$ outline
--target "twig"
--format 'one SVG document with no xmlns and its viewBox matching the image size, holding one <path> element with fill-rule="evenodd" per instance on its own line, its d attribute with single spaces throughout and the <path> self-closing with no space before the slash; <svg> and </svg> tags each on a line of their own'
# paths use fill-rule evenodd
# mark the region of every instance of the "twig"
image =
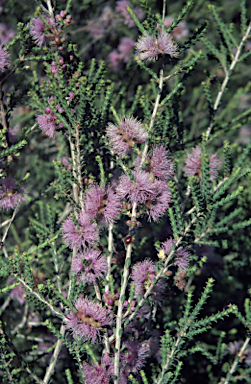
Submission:
<svg viewBox="0 0 251 384">
<path fill-rule="evenodd" d="M 119 384 L 119 366 L 120 352 L 122 332 L 122 320 L 123 302 L 126 290 L 129 273 L 129 268 L 131 263 L 132 243 L 130 243 L 127 247 L 122 280 L 122 283 L 120 291 L 120 295 L 118 303 L 118 307 L 116 320 L 115 343 L 114 370 L 114 374 L 116 378 L 114 381 L 114 384 Z M 159 80 L 159 92 L 156 99 L 149 126 L 149 133 L 153 128 L 156 117 L 160 101 L 162 91 L 163 87 L 163 67 L 160 71 Z M 146 141 L 142 155 L 140 164 L 140 168 L 143 165 L 146 159 L 148 150 L 148 142 Z M 135 202 L 133 203 L 131 219 L 136 218 L 137 208 L 137 203 Z M 164 0 L 163 3 L 163 21 L 165 14 L 165 5 L 166 1 Z"/>
<path fill-rule="evenodd" d="M 237 63 L 244 43 L 247 39 L 250 33 L 251 29 L 251 21 L 247 29 L 245 34 L 242 39 L 240 45 L 239 45 L 234 58 L 228 70 L 226 68 L 225 73 L 225 77 L 221 86 L 221 88 L 217 96 L 213 107 L 213 111 L 217 110 L 224 92 L 228 83 L 232 71 Z M 212 129 L 213 127 L 213 120 L 212 120 L 207 130 L 206 135 L 206 140 L 208 140 Z"/>
</svg>

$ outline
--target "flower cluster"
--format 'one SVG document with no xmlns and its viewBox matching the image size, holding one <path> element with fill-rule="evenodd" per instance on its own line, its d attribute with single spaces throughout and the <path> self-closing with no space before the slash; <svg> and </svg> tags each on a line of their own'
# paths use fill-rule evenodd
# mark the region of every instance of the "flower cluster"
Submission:
<svg viewBox="0 0 251 384">
<path fill-rule="evenodd" d="M 188 156 L 188 157 L 185 162 L 185 176 L 191 176 L 195 175 L 202 179 L 201 164 L 201 158 L 202 152 L 201 150 L 197 145 Z M 222 162 L 218 159 L 217 154 L 212 154 L 209 160 L 210 173 L 211 175 L 209 179 L 213 181 L 218 175 L 218 170 Z"/>
<path fill-rule="evenodd" d="M 74 304 L 77 311 L 76 312 L 72 311 L 72 313 L 67 316 L 66 325 L 66 329 L 71 329 L 74 334 L 79 338 L 84 340 L 90 340 L 93 344 L 100 336 L 100 329 L 104 326 L 111 325 L 113 322 L 113 315 L 99 304 L 93 302 L 86 297 L 79 297 Z"/>
<path fill-rule="evenodd" d="M 129 341 L 125 343 L 125 348 L 126 348 L 125 352 L 121 352 L 121 365 L 120 378 L 119 383 L 122 384 L 127 384 L 129 375 L 132 373 L 136 373 L 140 371 L 142 369 L 149 354 L 149 347 L 145 345 L 143 345 L 136 341 Z"/>
<path fill-rule="evenodd" d="M 97 365 L 92 366 L 87 363 L 84 363 L 83 368 L 83 375 L 86 383 L 89 384 L 109 384 L 112 376 L 114 373 L 113 363 L 110 357 L 107 353 L 102 356 L 101 361 L 102 362 L 95 364 Z"/>
<path fill-rule="evenodd" d="M 178 55 L 177 46 L 173 41 L 171 36 L 164 31 L 160 31 L 157 38 L 154 36 L 147 34 L 147 33 L 140 37 L 138 41 L 135 45 L 137 54 L 140 60 L 154 61 L 158 59 L 158 55 L 170 55 L 171 57 L 175 57 Z"/>
<path fill-rule="evenodd" d="M 84 251 L 79 253 L 73 258 L 72 262 L 71 273 L 77 275 L 78 280 L 82 280 L 83 283 L 95 283 L 99 279 L 104 278 L 107 271 L 107 264 L 105 256 L 101 256 L 101 252 L 95 250 L 91 248 L 86 248 Z"/>
<path fill-rule="evenodd" d="M 181 271 L 185 271 L 187 268 L 189 264 L 190 256 L 189 252 L 185 249 L 184 248 L 180 248 L 180 249 L 175 250 L 174 254 L 175 254 L 174 264 L 177 265 L 180 270 Z M 176 241 L 171 238 L 162 243 L 162 247 L 161 248 L 164 252 L 167 257 L 169 253 L 175 242 Z"/>
<path fill-rule="evenodd" d="M 37 123 L 39 127 L 43 132 L 46 135 L 52 139 L 55 135 L 57 127 L 62 128 L 64 127 L 63 123 L 59 122 L 56 116 L 56 115 L 49 106 L 47 106 L 45 111 L 45 115 L 38 115 L 36 119 L 37 119 Z M 64 113 L 64 109 L 59 106 L 61 105 L 56 105 L 55 107 L 59 114 Z M 52 101 L 48 99 L 49 103 Z"/>
<path fill-rule="evenodd" d="M 117 188 L 117 192 L 123 199 L 127 198 L 132 203 L 143 204 L 147 209 L 149 220 L 152 220 L 156 222 L 164 215 L 170 204 L 172 202 L 171 195 L 167 182 L 174 173 L 174 166 L 167 150 L 165 150 L 164 145 L 154 147 L 152 152 L 146 160 L 145 170 L 141 170 L 140 167 L 141 158 L 139 156 L 135 162 L 135 170 L 132 171 L 132 175 L 125 174 L 120 177 L 119 184 Z"/>
<path fill-rule="evenodd" d="M 24 195 L 26 192 L 24 188 L 20 187 L 17 186 L 17 183 L 15 179 L 6 177 L 8 178 L 0 180 L 0 208 L 7 210 L 16 208 L 17 205 L 21 202 L 25 200 L 25 196 Z"/>
<path fill-rule="evenodd" d="M 64 221 L 62 230 L 64 239 L 72 250 L 75 246 L 78 251 L 81 247 L 86 248 L 87 244 L 91 245 L 98 241 L 99 235 L 97 225 L 95 222 L 91 222 L 90 218 L 85 212 L 81 212 L 76 219 L 70 216 Z"/>
<path fill-rule="evenodd" d="M 35 18 L 33 18 L 31 23 L 30 26 L 30 33 L 38 46 L 40 46 L 40 47 L 45 43 L 46 35 L 51 29 L 51 28 L 55 28 L 56 24 L 54 20 L 50 18 L 45 14 L 43 14 L 43 18 L 45 19 L 45 23 L 44 21 L 41 17 Z"/>
<path fill-rule="evenodd" d="M 137 144 L 140 144 L 145 142 L 148 136 L 148 134 L 142 124 L 136 119 L 132 117 L 124 117 L 126 118 L 121 118 L 117 125 L 112 124 L 114 123 L 109 123 L 107 127 L 106 132 L 110 144 L 113 150 L 122 158 Z"/>
<path fill-rule="evenodd" d="M 84 199 L 85 212 L 93 219 L 95 219 L 99 224 L 103 225 L 107 225 L 114 222 L 114 221 L 120 212 L 120 208 L 121 202 L 118 196 L 115 192 L 111 186 L 106 187 L 93 184 L 86 191 Z"/>
</svg>

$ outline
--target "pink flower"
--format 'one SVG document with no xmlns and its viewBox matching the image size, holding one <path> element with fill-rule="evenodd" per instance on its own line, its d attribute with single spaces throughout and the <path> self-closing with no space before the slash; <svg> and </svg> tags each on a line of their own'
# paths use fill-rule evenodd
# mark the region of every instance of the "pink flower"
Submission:
<svg viewBox="0 0 251 384">
<path fill-rule="evenodd" d="M 172 203 L 172 198 L 171 193 L 168 186 L 166 182 L 162 181 L 155 181 L 156 191 L 156 196 L 152 200 L 150 203 L 149 210 L 150 208 L 149 215 L 149 222 L 152 218 L 153 221 L 158 222 L 160 218 L 164 215 L 169 207 L 169 204 Z"/>
<path fill-rule="evenodd" d="M 112 149 L 122 158 L 126 155 L 127 152 L 133 148 L 135 144 L 140 143 L 140 144 L 145 142 L 148 136 L 148 134 L 142 124 L 136 119 L 132 117 L 121 118 L 116 127 L 113 123 L 109 123 L 107 128 L 106 133 L 109 139 Z"/>
<path fill-rule="evenodd" d="M 8 52 L 3 49 L 2 45 L 0 45 L 0 69 L 2 72 L 10 66 L 10 56 Z"/>
<path fill-rule="evenodd" d="M 109 384 L 111 379 L 111 377 L 114 373 L 113 363 L 110 357 L 107 353 L 101 357 L 101 363 L 97 363 L 94 367 L 89 365 L 90 364 L 84 363 L 83 368 L 83 373 L 85 381 L 88 384 Z"/>
<path fill-rule="evenodd" d="M 93 244 L 98 240 L 98 232 L 96 223 L 92 223 L 89 216 L 85 213 L 81 212 L 76 220 L 76 224 L 73 220 L 71 216 L 68 217 L 63 224 L 62 233 L 63 231 L 63 237 L 65 242 L 69 243 L 69 246 L 72 250 L 75 246 L 78 250 L 81 248 L 81 244 L 84 248 L 87 246 L 86 243 Z"/>
<path fill-rule="evenodd" d="M 91 217 L 95 219 L 102 224 L 106 224 L 107 225 L 114 222 L 114 221 L 120 212 L 120 200 L 118 196 L 110 186 L 109 186 L 106 191 L 104 186 L 91 185 L 87 190 L 84 198 L 84 202 L 86 213 Z"/>
<path fill-rule="evenodd" d="M 29 28 L 30 29 L 30 33 L 38 46 L 42 46 L 43 45 L 45 41 L 45 37 L 46 29 L 48 29 L 49 26 L 54 27 L 56 26 L 56 24 L 54 20 L 50 19 L 47 15 L 43 14 L 43 16 L 47 22 L 45 24 L 41 17 L 35 18 L 33 18 Z"/>
<path fill-rule="evenodd" d="M 37 123 L 39 127 L 44 133 L 46 135 L 51 138 L 53 138 L 55 135 L 56 127 L 55 120 L 56 122 L 56 117 L 54 113 L 53 112 L 47 115 L 38 115 L 37 118 Z"/>
<path fill-rule="evenodd" d="M 162 180 L 164 180 L 168 181 L 174 174 L 174 165 L 168 151 L 165 148 L 163 143 L 162 145 L 153 147 L 153 152 L 151 156 L 150 154 L 150 165 L 149 167 L 154 176 Z"/>
<path fill-rule="evenodd" d="M 131 37 L 123 37 L 120 42 L 120 43 L 118 47 L 119 52 L 121 52 L 121 57 L 122 57 L 124 62 L 127 63 L 129 60 L 131 55 L 134 48 L 135 42 Z"/>
<path fill-rule="evenodd" d="M 178 266 L 181 271 L 185 271 L 189 265 L 190 257 L 190 255 L 188 251 L 184 248 L 180 248 L 180 249 L 174 251 L 175 257 L 174 264 Z M 171 238 L 162 243 L 162 245 L 161 249 L 163 249 L 167 257 L 171 249 L 175 242 L 176 241 Z"/>
<path fill-rule="evenodd" d="M 107 271 L 107 264 L 105 256 L 100 256 L 101 252 L 95 250 L 91 248 L 86 248 L 84 252 L 77 254 L 75 258 L 72 259 L 71 273 L 77 275 L 78 280 L 80 280 L 84 283 L 95 283 L 99 279 L 104 278 Z"/>
<path fill-rule="evenodd" d="M 185 162 L 185 176 L 191 176 L 195 175 L 202 179 L 201 164 L 201 156 L 202 152 L 200 148 L 197 145 L 196 147 L 192 149 L 192 153 L 189 154 L 188 157 Z M 218 159 L 217 154 L 213 154 L 210 158 L 209 160 L 210 172 L 211 175 L 210 180 L 214 180 L 218 175 L 218 170 L 222 162 Z"/>
<path fill-rule="evenodd" d="M 150 260 L 147 259 L 141 262 L 137 262 L 133 267 L 131 278 L 132 278 L 132 282 L 135 286 L 135 294 L 138 296 L 142 296 L 145 292 L 148 287 L 152 282 L 153 279 L 156 275 L 154 265 L 154 263 Z"/>
<path fill-rule="evenodd" d="M 113 316 L 108 310 L 104 309 L 101 305 L 91 301 L 86 297 L 79 297 L 74 304 L 77 311 L 76 313 L 72 311 L 67 317 L 66 329 L 71 329 L 76 336 L 84 341 L 89 340 L 93 343 L 95 343 L 96 339 L 100 337 L 100 330 L 104 326 L 109 325 L 113 323 Z"/>
<path fill-rule="evenodd" d="M 25 189 L 21 187 L 17 187 L 17 184 L 15 179 L 6 177 L 7 178 L 0 180 L 0 208 L 3 209 L 7 210 L 16 208 L 17 205 L 21 202 L 25 200 L 25 198 L 22 194 L 26 193 Z"/>
<path fill-rule="evenodd" d="M 164 55 L 168 54 L 172 57 L 176 57 L 178 54 L 176 45 L 173 41 L 171 36 L 162 30 L 159 34 L 157 38 L 148 34 L 141 36 L 138 41 L 135 45 L 139 59 L 142 60 L 156 60 L 159 54 Z"/>
<path fill-rule="evenodd" d="M 154 199 L 156 196 L 156 184 L 151 180 L 148 172 L 143 171 L 133 171 L 132 174 L 134 178 L 134 181 L 131 180 L 129 176 L 125 174 L 121 176 L 119 180 L 119 184 L 116 190 L 118 194 L 122 198 L 128 197 L 131 203 L 135 202 L 138 204 L 144 204 L 146 201 Z"/>
<path fill-rule="evenodd" d="M 127 351 L 121 353 L 121 370 L 119 382 L 121 384 L 127 384 L 129 375 L 132 373 L 136 373 L 140 371 L 143 367 L 145 364 L 146 359 L 149 354 L 149 350 L 148 346 L 144 345 L 141 344 L 135 341 L 130 341 L 126 343 L 126 347 Z"/>
</svg>

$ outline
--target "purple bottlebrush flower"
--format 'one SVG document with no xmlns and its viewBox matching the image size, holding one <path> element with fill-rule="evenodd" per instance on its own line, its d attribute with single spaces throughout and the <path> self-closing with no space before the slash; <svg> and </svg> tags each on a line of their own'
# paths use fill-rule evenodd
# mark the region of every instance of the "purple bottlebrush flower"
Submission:
<svg viewBox="0 0 251 384">
<path fill-rule="evenodd" d="M 84 341 L 89 340 L 93 343 L 95 343 L 96 339 L 100 337 L 100 329 L 104 326 L 109 325 L 113 323 L 113 315 L 107 310 L 100 305 L 90 300 L 86 297 L 79 297 L 74 304 L 77 311 L 76 313 L 72 311 L 67 317 L 66 329 L 71 329 L 76 336 Z"/>
<path fill-rule="evenodd" d="M 174 262 L 174 264 L 178 266 L 178 267 L 181 271 L 185 271 L 188 268 L 190 259 L 190 255 L 188 251 L 185 249 L 184 248 L 176 250 L 175 255 L 176 253 L 176 258 Z"/>
<path fill-rule="evenodd" d="M 25 189 L 21 187 L 17 187 L 17 184 L 15 179 L 6 177 L 7 178 L 0 180 L 0 208 L 3 209 L 7 210 L 16 208 L 17 205 L 21 202 L 25 200 L 25 198 L 22 194 L 26 193 Z"/>
<path fill-rule="evenodd" d="M 10 297 L 12 300 L 16 299 L 20 305 L 22 305 L 26 302 L 25 301 L 24 295 L 27 294 L 25 290 L 21 287 L 23 287 L 23 284 L 21 284 L 17 286 L 10 291 Z M 7 279 L 8 286 L 13 284 L 17 282 L 16 281 L 15 279 L 10 277 L 10 278 Z"/>
<path fill-rule="evenodd" d="M 185 271 L 189 265 L 190 257 L 190 255 L 188 251 L 184 248 L 180 248 L 180 249 L 174 251 L 175 257 L 174 264 L 178 266 L 181 271 Z M 168 256 L 169 253 L 176 241 L 171 238 L 163 242 L 162 245 L 161 249 L 164 251 L 166 256 Z"/>
<path fill-rule="evenodd" d="M 109 123 L 106 132 L 112 148 L 122 159 L 130 149 L 132 149 L 135 144 L 140 143 L 140 144 L 145 142 L 148 136 L 148 134 L 142 124 L 136 119 L 132 117 L 127 117 L 119 119 L 120 120 L 116 127 L 113 123 Z"/>
<path fill-rule="evenodd" d="M 38 17 L 39 18 L 33 18 L 29 28 L 30 29 L 30 33 L 38 46 L 42 46 L 44 44 L 45 40 L 45 35 L 46 29 L 48 26 L 55 27 L 56 25 L 55 21 L 51 19 L 45 14 L 43 14 L 43 16 L 47 22 L 47 23 L 44 22 L 42 18 Z"/>
<path fill-rule="evenodd" d="M 124 62 L 127 63 L 129 60 L 132 52 L 134 48 L 135 42 L 131 37 L 123 37 L 120 42 L 119 46 L 118 47 L 118 51 L 121 52 L 121 56 L 122 56 Z"/>
<path fill-rule="evenodd" d="M 115 218 L 117 217 L 120 212 L 120 200 L 118 196 L 109 185 L 106 191 L 104 186 L 92 185 L 87 189 L 84 199 L 85 210 L 87 214 L 91 217 L 95 219 L 102 224 L 106 224 L 107 225 L 114 222 Z"/>
<path fill-rule="evenodd" d="M 166 182 L 164 181 L 155 181 L 154 185 L 156 186 L 156 197 L 146 205 L 150 204 L 149 209 L 149 216 L 148 220 L 151 221 L 151 219 L 156 222 L 158 222 L 160 218 L 164 215 L 169 207 L 169 204 L 172 203 L 172 198 L 170 190 Z"/>
<path fill-rule="evenodd" d="M 83 375 L 86 383 L 89 384 L 109 384 L 112 376 L 114 373 L 113 363 L 110 357 L 107 353 L 103 355 L 101 359 L 101 363 L 97 363 L 96 365 L 92 366 L 91 367 L 88 363 L 84 363 L 83 368 Z"/>
<path fill-rule="evenodd" d="M 194 148 L 192 148 L 192 153 L 189 154 L 188 157 L 185 162 L 185 176 L 191 176 L 195 175 L 202 179 L 201 164 L 201 157 L 202 153 L 201 149 L 197 146 Z M 218 175 L 218 170 L 222 162 L 218 159 L 217 154 L 213 154 L 210 158 L 209 160 L 210 172 L 211 175 L 210 180 L 214 180 Z"/>
<path fill-rule="evenodd" d="M 156 275 L 155 271 L 154 264 L 151 260 L 146 259 L 146 260 L 139 262 L 138 262 L 133 266 L 131 278 L 132 278 L 132 282 L 135 286 L 135 293 L 138 297 L 139 295 L 143 295 L 148 287 L 152 282 L 153 279 Z"/>
<path fill-rule="evenodd" d="M 0 69 L 3 73 L 10 65 L 10 56 L 8 52 L 3 49 L 2 45 L 0 45 Z"/>
<path fill-rule="evenodd" d="M 155 182 L 151 180 L 148 172 L 143 171 L 133 171 L 132 173 L 135 181 L 131 181 L 130 177 L 125 174 L 120 177 L 118 186 L 116 190 L 118 194 L 121 198 L 125 198 L 127 196 L 131 203 L 135 202 L 138 204 L 142 204 L 149 200 L 155 199 L 156 195 L 156 187 Z"/>
<path fill-rule="evenodd" d="M 127 352 L 121 352 L 121 366 L 119 383 L 122 384 L 127 384 L 129 375 L 132 373 L 137 373 L 142 369 L 149 354 L 149 348 L 147 345 L 143 345 L 135 341 L 130 341 L 125 344 Z"/>
<path fill-rule="evenodd" d="M 177 45 L 173 41 L 171 35 L 170 35 L 163 31 L 159 32 L 158 37 L 157 38 L 148 34 L 147 33 L 140 37 L 138 41 L 135 45 L 138 56 L 140 60 L 156 60 L 159 54 L 164 55 L 168 54 L 172 57 L 176 57 L 178 54 L 177 49 Z"/>
<path fill-rule="evenodd" d="M 77 275 L 78 280 L 80 280 L 84 283 L 95 283 L 99 279 L 104 278 L 107 271 L 107 264 L 105 256 L 100 256 L 102 253 L 91 248 L 87 248 L 84 252 L 77 254 L 75 258 L 72 259 L 71 273 Z"/>
<path fill-rule="evenodd" d="M 56 120 L 55 114 L 52 112 L 47 115 L 38 115 L 37 118 L 37 123 L 39 127 L 44 133 L 46 135 L 51 138 L 52 138 L 55 136 L 56 126 L 55 122 Z"/>
<path fill-rule="evenodd" d="M 163 144 L 159 146 L 155 146 L 153 149 L 153 153 L 151 154 L 149 159 L 150 161 L 149 167 L 154 176 L 162 180 L 168 181 L 174 174 L 174 165 L 168 151 L 165 149 L 164 144 Z"/>
<path fill-rule="evenodd" d="M 72 250 L 75 246 L 78 250 L 81 248 L 81 244 L 85 249 L 86 243 L 93 244 L 98 240 L 98 232 L 96 223 L 92 223 L 90 217 L 85 213 L 81 212 L 78 216 L 76 220 L 76 225 L 70 215 L 63 224 L 62 231 L 65 242 L 69 243 L 69 246 Z"/>
<path fill-rule="evenodd" d="M 237 340 L 234 341 L 229 343 L 227 347 L 228 352 L 233 355 L 237 355 L 239 352 L 243 344 L 243 341 L 235 341 Z"/>
</svg>

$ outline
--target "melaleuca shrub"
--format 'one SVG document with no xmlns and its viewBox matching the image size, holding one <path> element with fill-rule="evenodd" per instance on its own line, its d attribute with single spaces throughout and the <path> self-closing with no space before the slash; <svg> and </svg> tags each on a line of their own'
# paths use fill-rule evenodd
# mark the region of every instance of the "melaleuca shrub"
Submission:
<svg viewBox="0 0 251 384">
<path fill-rule="evenodd" d="M 243 1 L 239 5 L 220 2 L 221 8 L 205 2 L 198 4 L 176 2 L 172 4 L 138 1 L 80 2 L 76 0 L 59 3 L 45 2 L 33 8 L 7 0 L 0 5 L 0 12 L 4 19 L 0 24 L 0 77 L 1 137 L 0 196 L 1 222 L 1 377 L 4 382 L 37 383 L 62 382 L 91 384 L 166 383 L 201 381 L 227 383 L 231 380 L 250 380 L 250 301 L 248 294 L 250 275 L 249 239 L 250 225 L 250 142 L 247 138 L 250 118 L 249 41 L 251 25 L 248 21 L 250 6 Z"/>
</svg>

